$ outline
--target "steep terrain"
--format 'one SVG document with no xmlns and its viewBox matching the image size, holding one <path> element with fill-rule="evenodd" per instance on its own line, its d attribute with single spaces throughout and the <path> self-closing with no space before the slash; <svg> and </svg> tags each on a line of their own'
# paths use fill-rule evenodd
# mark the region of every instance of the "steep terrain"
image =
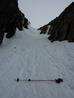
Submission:
<svg viewBox="0 0 74 98">
<path fill-rule="evenodd" d="M 65 41 L 63 42 L 56 42 L 52 43 L 47 39 L 47 35 L 41 35 L 39 34 L 40 32 L 32 28 L 29 28 L 29 30 L 25 30 L 21 32 L 17 31 L 16 35 L 12 38 L 8 40 L 9 39 L 4 38 L 3 44 L 0 47 L 0 98 L 74 98 L 74 43 L 69 43 Z M 58 78 L 63 78 L 63 83 L 57 84 L 53 82 L 29 82 L 21 81 L 17 83 L 15 80 L 17 79 L 17 77 L 21 79 L 30 79 L 28 78 L 35 79 L 48 79 L 52 80 Z"/>
</svg>

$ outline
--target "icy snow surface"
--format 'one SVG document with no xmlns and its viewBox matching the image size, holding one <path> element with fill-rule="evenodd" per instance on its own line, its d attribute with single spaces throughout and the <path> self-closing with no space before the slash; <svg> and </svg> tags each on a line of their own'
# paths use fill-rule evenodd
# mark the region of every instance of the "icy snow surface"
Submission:
<svg viewBox="0 0 74 98">
<path fill-rule="evenodd" d="M 61 42 L 56 42 L 52 43 L 48 40 L 46 35 L 40 35 L 38 31 L 32 28 L 29 28 L 29 30 L 25 30 L 21 32 L 17 30 L 17 31 L 16 35 L 12 38 L 11 39 L 7 39 L 5 38 L 3 43 L 0 47 L 0 98 L 74 98 L 74 43 L 68 43 L 67 41 Z M 28 82 L 20 81 L 18 84 L 15 80 L 17 79 L 18 76 L 21 79 L 30 79 L 28 78 L 35 79 L 48 79 L 52 80 L 58 78 L 63 78 L 64 82 L 60 84 L 57 84 L 53 82 Z"/>
</svg>

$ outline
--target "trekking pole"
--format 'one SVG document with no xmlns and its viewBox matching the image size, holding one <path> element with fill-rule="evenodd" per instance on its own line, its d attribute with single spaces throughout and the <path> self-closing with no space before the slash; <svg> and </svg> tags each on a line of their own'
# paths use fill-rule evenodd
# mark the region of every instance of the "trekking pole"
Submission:
<svg viewBox="0 0 74 98">
<path fill-rule="evenodd" d="M 62 80 L 64 79 L 60 78 L 52 80 L 35 80 L 27 79 L 29 80 L 23 79 L 22 80 L 18 78 L 17 77 L 16 82 L 24 81 L 27 82 L 54 82 L 58 84 L 59 84 L 64 81 Z"/>
</svg>

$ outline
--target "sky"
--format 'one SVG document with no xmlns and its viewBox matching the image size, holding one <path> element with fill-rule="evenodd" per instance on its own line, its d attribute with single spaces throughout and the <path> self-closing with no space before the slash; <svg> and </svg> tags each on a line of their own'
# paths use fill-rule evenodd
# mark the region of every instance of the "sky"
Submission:
<svg viewBox="0 0 74 98">
<path fill-rule="evenodd" d="M 31 22 L 31 26 L 35 28 L 40 28 L 38 27 L 42 26 L 46 24 L 53 19 L 59 15 L 70 3 L 74 1 L 74 0 L 18 0 L 19 3 L 19 7 L 21 10 L 29 20 Z"/>
</svg>

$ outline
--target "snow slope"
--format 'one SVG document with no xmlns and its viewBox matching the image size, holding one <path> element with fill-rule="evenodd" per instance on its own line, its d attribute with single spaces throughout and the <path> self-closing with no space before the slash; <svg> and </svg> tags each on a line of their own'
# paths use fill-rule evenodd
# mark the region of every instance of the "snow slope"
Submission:
<svg viewBox="0 0 74 98">
<path fill-rule="evenodd" d="M 25 30 L 21 32 L 17 30 L 17 32 L 15 36 L 9 40 L 5 38 L 3 43 L 0 47 L 0 98 L 74 98 L 74 43 L 62 42 L 56 42 L 52 43 L 47 40 L 47 36 L 45 35 L 39 35 L 39 31 L 36 30 L 32 28 L 29 28 L 29 30 Z M 14 80 L 18 77 L 21 79 L 30 79 L 28 78 L 35 79 L 50 79 L 63 78 L 64 82 L 60 84 L 57 84 L 53 82 L 36 82 L 30 83 L 22 81 L 18 83 Z"/>
</svg>

